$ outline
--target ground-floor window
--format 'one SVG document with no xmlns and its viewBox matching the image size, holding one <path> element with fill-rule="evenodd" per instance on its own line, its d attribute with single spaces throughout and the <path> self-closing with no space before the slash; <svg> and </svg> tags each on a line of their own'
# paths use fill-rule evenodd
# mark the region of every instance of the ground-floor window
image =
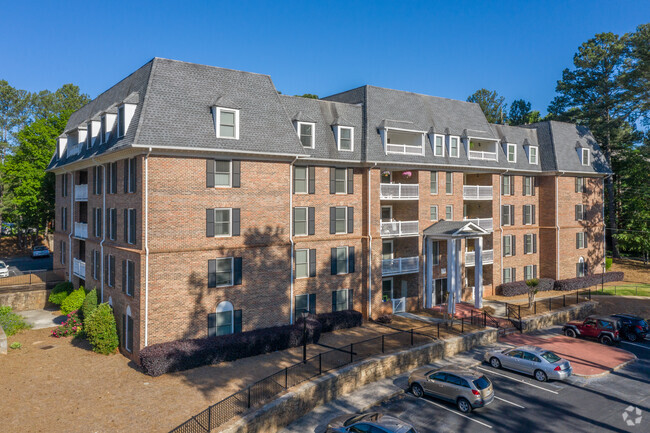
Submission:
<svg viewBox="0 0 650 433">
<path fill-rule="evenodd" d="M 524 280 L 528 280 L 532 279 L 537 278 L 537 266 L 535 265 L 528 265 L 524 267 Z"/>
<path fill-rule="evenodd" d="M 122 331 L 122 344 L 124 348 L 129 352 L 133 352 L 133 319 L 131 313 L 130 306 L 127 306 L 126 312 L 123 316 Z"/>
<path fill-rule="evenodd" d="M 346 310 L 353 309 L 352 289 L 346 289 L 342 290 L 332 291 L 332 310 L 333 312 Z"/>
<path fill-rule="evenodd" d="M 509 283 L 515 281 L 516 277 L 515 275 L 516 273 L 515 268 L 504 268 L 503 271 L 503 283 Z"/>
<path fill-rule="evenodd" d="M 579 277 L 584 277 L 586 274 L 586 264 L 583 257 L 580 257 L 579 261 L 576 266 L 576 276 Z"/>
<path fill-rule="evenodd" d="M 208 314 L 208 336 L 226 335 L 234 333 L 241 332 L 242 326 L 242 310 L 234 310 L 233 304 L 228 301 L 223 301 L 217 306 L 216 313 Z"/>
<path fill-rule="evenodd" d="M 316 314 L 316 294 L 306 294 L 302 295 L 297 295 L 295 298 L 295 317 L 299 319 L 303 313 Z"/>
</svg>

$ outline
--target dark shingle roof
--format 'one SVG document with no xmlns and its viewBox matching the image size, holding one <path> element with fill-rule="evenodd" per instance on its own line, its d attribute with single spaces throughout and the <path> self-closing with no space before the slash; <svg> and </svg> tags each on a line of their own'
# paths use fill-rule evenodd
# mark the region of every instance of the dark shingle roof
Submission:
<svg viewBox="0 0 650 433">
<path fill-rule="evenodd" d="M 473 232 L 477 235 L 486 234 L 486 232 L 469 221 L 452 221 L 440 220 L 422 231 L 425 236 L 451 236 L 466 226 L 470 225 L 470 230 L 465 234 L 472 234 L 469 232 Z"/>
</svg>

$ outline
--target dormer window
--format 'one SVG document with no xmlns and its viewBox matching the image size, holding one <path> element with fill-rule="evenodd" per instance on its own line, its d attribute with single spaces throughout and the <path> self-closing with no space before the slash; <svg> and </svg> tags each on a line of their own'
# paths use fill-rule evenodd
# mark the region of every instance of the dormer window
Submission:
<svg viewBox="0 0 650 433">
<path fill-rule="evenodd" d="M 99 143 L 100 145 L 105 143 L 106 139 L 106 126 L 107 124 L 106 115 L 102 115 L 101 117 L 100 124 L 99 139 Z"/>
<path fill-rule="evenodd" d="M 459 144 L 460 140 L 459 137 L 455 136 L 450 136 L 449 149 L 449 156 L 452 157 L 459 157 Z"/>
<path fill-rule="evenodd" d="M 516 161 L 516 144 L 508 143 L 506 147 L 507 151 L 507 161 L 513 163 L 517 162 Z"/>
<path fill-rule="evenodd" d="M 88 149 L 90 149 L 92 147 L 93 133 L 92 122 L 88 122 L 87 125 L 86 147 Z"/>
<path fill-rule="evenodd" d="M 315 148 L 315 124 L 306 122 L 297 122 L 297 129 L 299 137 L 303 147 L 308 148 Z"/>
<path fill-rule="evenodd" d="M 536 146 L 529 146 L 529 163 L 532 164 L 537 165 L 538 163 L 538 147 Z"/>
<path fill-rule="evenodd" d="M 117 126 L 117 137 L 120 138 L 124 136 L 126 131 L 125 126 L 125 109 L 124 105 L 122 105 L 118 107 Z"/>
<path fill-rule="evenodd" d="M 434 156 L 444 156 L 444 137 L 443 135 L 435 134 L 434 137 Z"/>
<path fill-rule="evenodd" d="M 219 107 L 216 107 L 216 130 L 217 138 L 235 139 L 239 139 L 239 110 Z"/>
<path fill-rule="evenodd" d="M 336 126 L 337 132 L 337 147 L 339 151 L 352 151 L 353 148 L 354 127 Z"/>
<path fill-rule="evenodd" d="M 581 151 L 581 161 L 583 166 L 589 166 L 590 164 L 590 152 L 588 148 L 582 148 Z"/>
</svg>

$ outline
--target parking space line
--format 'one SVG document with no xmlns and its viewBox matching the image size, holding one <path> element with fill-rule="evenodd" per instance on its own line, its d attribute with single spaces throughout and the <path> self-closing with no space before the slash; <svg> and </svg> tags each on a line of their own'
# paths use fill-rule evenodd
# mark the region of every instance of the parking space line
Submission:
<svg viewBox="0 0 650 433">
<path fill-rule="evenodd" d="M 454 410 L 448 408 L 442 405 L 426 399 L 420 399 L 441 408 L 448 411 L 465 418 L 471 421 L 475 422 L 484 426 L 491 429 L 493 428 L 492 426 L 478 420 L 472 418 Z"/>
<path fill-rule="evenodd" d="M 504 402 L 508 403 L 514 406 L 518 407 L 522 409 L 525 409 L 525 407 L 513 402 L 507 400 L 499 397 L 495 396 L 495 399 L 497 399 Z"/>
<path fill-rule="evenodd" d="M 625 341 L 620 342 L 626 344 L 627 344 L 639 347 L 646 349 L 650 349 L 650 347 L 648 346 L 643 345 L 636 343 L 629 342 Z"/>
<path fill-rule="evenodd" d="M 476 368 L 490 373 L 493 374 L 499 375 L 518 382 L 549 392 L 557 395 L 559 393 L 555 391 L 547 389 L 520 379 L 514 378 L 510 376 L 480 367 L 476 367 Z"/>
</svg>

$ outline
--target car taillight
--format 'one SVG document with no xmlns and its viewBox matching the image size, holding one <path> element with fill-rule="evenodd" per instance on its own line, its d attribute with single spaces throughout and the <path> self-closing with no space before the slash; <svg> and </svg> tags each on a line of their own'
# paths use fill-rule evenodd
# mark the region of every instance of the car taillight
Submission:
<svg viewBox="0 0 650 433">
<path fill-rule="evenodd" d="M 636 328 L 641 331 L 642 331 L 644 330 L 642 326 L 638 325 L 636 325 Z"/>
<path fill-rule="evenodd" d="M 477 390 L 472 389 L 472 393 L 476 396 L 480 396 L 480 392 Z"/>
<path fill-rule="evenodd" d="M 555 371 L 561 371 L 561 366 L 559 365 L 555 367 L 554 370 Z"/>
</svg>

